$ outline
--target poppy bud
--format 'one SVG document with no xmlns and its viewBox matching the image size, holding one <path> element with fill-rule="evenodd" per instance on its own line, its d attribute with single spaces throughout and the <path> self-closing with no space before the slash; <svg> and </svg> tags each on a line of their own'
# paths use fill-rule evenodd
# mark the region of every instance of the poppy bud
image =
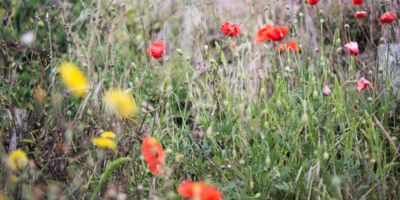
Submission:
<svg viewBox="0 0 400 200">
<path fill-rule="evenodd" d="M 309 121 L 309 117 L 308 117 L 307 113 L 303 113 L 301 120 L 301 121 L 303 125 L 307 125 Z"/>
<path fill-rule="evenodd" d="M 178 55 L 182 56 L 183 54 L 183 53 L 182 49 L 178 49 L 176 50 L 178 54 Z"/>
<path fill-rule="evenodd" d="M 317 90 L 314 90 L 313 93 L 313 97 L 314 99 L 318 99 L 318 94 Z"/>
<path fill-rule="evenodd" d="M 324 160 L 328 160 L 329 158 L 329 154 L 326 152 L 323 153 L 323 158 Z"/>
<path fill-rule="evenodd" d="M 343 49 L 340 47 L 337 48 L 337 53 L 340 54 L 344 53 L 343 52 Z"/>
</svg>

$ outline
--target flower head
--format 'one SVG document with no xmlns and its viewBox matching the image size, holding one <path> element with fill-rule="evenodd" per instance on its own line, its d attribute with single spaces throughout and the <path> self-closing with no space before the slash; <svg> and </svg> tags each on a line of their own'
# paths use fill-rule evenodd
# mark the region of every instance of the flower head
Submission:
<svg viewBox="0 0 400 200">
<path fill-rule="evenodd" d="M 373 88 L 373 87 L 370 81 L 369 81 L 363 77 L 361 78 L 357 81 L 357 88 L 356 88 L 358 93 L 364 90 L 369 89 L 367 90 L 372 90 Z"/>
<path fill-rule="evenodd" d="M 115 133 L 114 133 L 110 131 L 107 131 L 100 134 L 102 135 L 99 135 L 103 138 L 111 139 L 115 139 L 116 137 Z"/>
<path fill-rule="evenodd" d="M 288 52 L 292 51 L 299 52 L 300 50 L 296 41 L 290 41 L 292 42 L 284 43 L 279 44 L 278 51 L 280 54 L 283 51 L 288 51 Z"/>
<path fill-rule="evenodd" d="M 153 41 L 150 46 L 147 50 L 147 53 L 153 57 L 153 58 L 158 59 L 164 56 L 165 54 L 166 49 L 166 45 L 161 41 Z"/>
<path fill-rule="evenodd" d="M 165 157 L 163 149 L 161 144 L 153 137 L 149 135 L 148 135 L 143 139 L 142 148 L 142 155 L 147 163 L 150 170 L 153 175 L 157 175 L 162 173 L 162 169 L 164 165 L 165 161 Z"/>
<path fill-rule="evenodd" d="M 21 150 L 15 150 L 13 151 L 12 151 L 8 158 L 8 165 L 11 169 L 15 171 L 18 170 L 22 169 L 28 164 L 28 160 L 27 156 L 25 152 Z"/>
<path fill-rule="evenodd" d="M 380 23 L 383 24 L 389 24 L 393 22 L 397 17 L 396 13 L 392 12 L 387 12 L 383 14 L 380 18 Z"/>
<path fill-rule="evenodd" d="M 308 0 L 308 4 L 310 5 L 314 5 L 319 3 L 320 0 Z"/>
<path fill-rule="evenodd" d="M 196 182 L 184 181 L 179 185 L 178 189 L 178 193 L 183 197 L 188 198 L 192 200 L 221 200 L 222 198 L 222 194 L 218 189 L 203 182 Z"/>
<path fill-rule="evenodd" d="M 273 26 L 269 24 L 265 24 L 257 33 L 255 41 L 257 43 L 259 43 L 271 40 L 275 42 L 276 41 L 280 41 L 284 39 L 285 38 L 288 31 L 288 27 L 284 26 Z"/>
<path fill-rule="evenodd" d="M 221 26 L 221 31 L 224 35 L 233 37 L 238 35 L 238 33 L 239 35 L 241 30 L 239 26 L 233 23 L 228 22 L 224 22 Z"/>
<path fill-rule="evenodd" d="M 367 13 L 366 11 L 357 11 L 355 15 L 356 18 L 358 19 L 362 19 L 366 17 Z"/>
<path fill-rule="evenodd" d="M 356 5 L 362 5 L 363 4 L 363 0 L 353 0 L 353 4 Z"/>
<path fill-rule="evenodd" d="M 329 96 L 331 93 L 331 91 L 328 85 L 324 85 L 322 92 L 324 96 Z"/>
<path fill-rule="evenodd" d="M 133 96 L 130 91 L 124 91 L 120 89 L 116 88 L 111 88 L 106 92 L 104 96 L 104 100 L 106 107 L 107 110 L 121 118 L 127 118 L 131 117 L 136 113 L 137 109 L 137 108 L 134 97 Z"/>
<path fill-rule="evenodd" d="M 356 42 L 351 42 L 345 45 L 345 46 L 347 49 L 349 54 L 355 56 L 357 56 L 359 54 L 358 43 Z"/>
<path fill-rule="evenodd" d="M 86 94 L 89 88 L 89 85 L 87 79 L 78 67 L 78 66 L 73 63 L 69 62 L 65 62 L 67 63 L 62 63 L 60 68 L 60 72 L 62 80 L 64 83 L 72 93 L 78 96 L 82 96 Z"/>
<path fill-rule="evenodd" d="M 92 144 L 101 148 L 109 149 L 114 150 L 115 150 L 116 146 L 116 143 L 112 140 L 107 138 L 101 137 L 96 137 L 98 138 L 93 138 L 92 140 Z"/>
</svg>

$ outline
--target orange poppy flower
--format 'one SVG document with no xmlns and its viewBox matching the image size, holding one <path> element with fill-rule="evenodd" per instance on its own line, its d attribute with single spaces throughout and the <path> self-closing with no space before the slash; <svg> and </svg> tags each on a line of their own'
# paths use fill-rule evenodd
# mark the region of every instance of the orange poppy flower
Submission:
<svg viewBox="0 0 400 200">
<path fill-rule="evenodd" d="M 178 193 L 183 197 L 188 198 L 192 200 L 221 200 L 222 198 L 222 194 L 218 189 L 203 182 L 196 182 L 184 181 L 179 185 L 178 189 Z"/>
<path fill-rule="evenodd" d="M 274 41 L 280 41 L 284 39 L 288 31 L 288 27 L 284 26 L 273 26 L 269 24 L 265 24 L 257 33 L 255 41 L 257 43 L 259 43 L 271 40 Z"/>
<path fill-rule="evenodd" d="M 296 41 L 290 41 L 292 42 L 284 43 L 279 44 L 278 51 L 280 53 L 285 50 L 288 51 L 300 51 L 300 47 L 299 49 L 298 45 Z"/>
<path fill-rule="evenodd" d="M 162 173 L 162 169 L 164 165 L 165 161 L 165 157 L 163 149 L 161 144 L 153 137 L 149 135 L 148 135 L 144 138 L 142 146 L 142 154 L 144 158 L 148 165 L 148 167 L 153 175 L 157 175 Z"/>
</svg>

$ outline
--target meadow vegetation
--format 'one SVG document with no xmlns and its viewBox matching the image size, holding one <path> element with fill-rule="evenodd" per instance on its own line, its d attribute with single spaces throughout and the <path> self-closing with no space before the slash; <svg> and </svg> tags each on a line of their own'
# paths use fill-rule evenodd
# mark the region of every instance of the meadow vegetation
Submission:
<svg viewBox="0 0 400 200">
<path fill-rule="evenodd" d="M 67 0 L 63 1 L 45 0 L 2 0 L 0 4 L 1 27 L 0 34 L 0 199 L 185 199 L 260 199 L 400 199 L 400 142 L 400 96 L 393 79 L 382 78 L 387 71 L 387 65 L 379 62 L 379 46 L 400 43 L 400 29 L 398 16 L 388 23 L 380 17 L 388 12 L 400 14 L 399 0 L 365 0 L 358 6 L 358 0 L 322 0 L 312 6 L 309 0 L 201 0 L 197 1 L 181 0 Z"/>
</svg>

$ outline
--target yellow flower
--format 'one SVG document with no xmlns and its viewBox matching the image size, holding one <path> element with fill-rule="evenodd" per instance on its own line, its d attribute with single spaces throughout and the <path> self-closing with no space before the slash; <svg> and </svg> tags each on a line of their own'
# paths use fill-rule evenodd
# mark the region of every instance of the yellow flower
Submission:
<svg viewBox="0 0 400 200">
<path fill-rule="evenodd" d="M 18 180 L 17 176 L 14 174 L 12 174 L 8 176 L 8 180 L 12 183 L 16 183 Z"/>
<path fill-rule="evenodd" d="M 47 95 L 47 92 L 40 86 L 39 86 L 35 88 L 34 91 L 34 97 L 39 103 L 43 104 L 45 99 Z"/>
<path fill-rule="evenodd" d="M 20 150 L 14 150 L 9 156 L 8 160 L 8 164 L 11 169 L 15 171 L 19 169 L 23 169 L 28 163 L 28 159 L 26 154 L 24 151 Z"/>
<path fill-rule="evenodd" d="M 6 195 L 0 192 L 0 200 L 6 200 L 7 199 Z"/>
<path fill-rule="evenodd" d="M 93 138 L 92 141 L 93 144 L 101 148 L 105 148 L 113 150 L 115 150 L 116 146 L 115 142 L 109 139 L 102 137 L 96 137 L 98 138 Z"/>
<path fill-rule="evenodd" d="M 74 63 L 66 62 L 67 63 L 62 63 L 61 66 L 60 71 L 61 77 L 64 83 L 72 93 L 78 96 L 82 96 L 86 94 L 89 88 L 89 86 L 88 82 L 86 78 L 79 68 Z"/>
<path fill-rule="evenodd" d="M 116 136 L 113 132 L 109 131 L 105 132 L 104 131 L 101 135 L 102 138 L 113 139 L 117 138 L 116 137 Z"/>
<path fill-rule="evenodd" d="M 133 116 L 137 110 L 137 108 L 134 97 L 132 95 L 129 91 L 122 91 L 121 89 L 115 88 L 111 88 L 106 92 L 104 96 L 104 100 L 106 107 L 107 110 L 112 113 L 122 118 L 128 118 Z"/>
</svg>

